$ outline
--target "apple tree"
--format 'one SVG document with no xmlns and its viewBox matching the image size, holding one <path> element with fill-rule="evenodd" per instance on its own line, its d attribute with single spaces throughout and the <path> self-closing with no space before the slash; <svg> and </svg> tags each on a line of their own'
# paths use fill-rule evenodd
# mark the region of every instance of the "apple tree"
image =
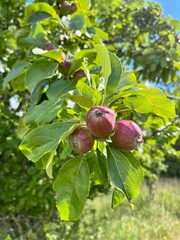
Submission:
<svg viewBox="0 0 180 240">
<path fill-rule="evenodd" d="M 139 157 L 147 150 L 137 143 L 142 142 L 142 134 L 145 142 L 153 130 L 153 123 L 154 118 L 165 123 L 176 117 L 174 102 L 169 99 L 161 89 L 156 87 L 150 88 L 136 78 L 136 74 L 132 71 L 128 71 L 122 63 L 121 58 L 116 55 L 114 49 L 105 46 L 109 39 L 107 32 L 97 25 L 102 18 L 97 19 L 97 24 L 95 24 L 94 14 L 90 0 L 78 0 L 74 1 L 64 1 L 48 3 L 38 1 L 27 6 L 15 34 L 17 44 L 15 53 L 24 52 L 19 56 L 17 55 L 16 61 L 4 79 L 3 84 L 3 89 L 19 93 L 19 102 L 26 100 L 26 107 L 18 126 L 18 131 L 22 139 L 19 148 L 26 157 L 36 165 L 37 169 L 44 169 L 52 183 L 52 187 L 55 193 L 56 206 L 62 220 L 77 220 L 81 214 L 90 191 L 95 186 L 101 186 L 105 189 L 111 188 L 113 192 L 111 206 L 115 209 L 125 197 L 133 207 L 133 199 L 138 196 L 143 178 L 143 168 L 139 161 Z M 119 145 L 119 139 L 126 140 L 123 147 Z M 126 144 L 131 144 L 132 148 L 125 148 Z M 154 154 L 159 150 L 154 149 Z"/>
</svg>

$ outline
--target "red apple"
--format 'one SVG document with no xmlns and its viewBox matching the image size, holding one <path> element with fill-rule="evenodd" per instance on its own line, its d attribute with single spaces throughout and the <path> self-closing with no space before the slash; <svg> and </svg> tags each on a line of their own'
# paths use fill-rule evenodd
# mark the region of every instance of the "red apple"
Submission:
<svg viewBox="0 0 180 240">
<path fill-rule="evenodd" d="M 83 70 L 81 70 L 81 69 L 77 71 L 73 74 L 72 79 L 75 80 L 80 80 L 78 79 L 82 78 L 86 76 Z"/>
<path fill-rule="evenodd" d="M 114 130 L 115 124 L 115 118 L 116 118 L 115 114 L 113 110 L 107 107 L 103 106 L 93 106 L 88 112 L 86 118 L 86 123 L 89 130 L 93 135 L 97 137 L 104 138 L 108 137 L 112 132 Z"/>
<path fill-rule="evenodd" d="M 122 151 L 123 151 L 127 152 L 135 149 L 136 148 L 143 142 L 142 137 L 142 132 L 139 126 L 134 122 L 130 120 L 118 120 L 115 125 L 114 134 L 111 138 L 112 141 L 116 147 Z"/>
<path fill-rule="evenodd" d="M 69 61 L 65 61 L 62 63 L 63 67 L 64 73 L 67 74 L 71 67 L 72 63 Z"/>
<path fill-rule="evenodd" d="M 74 3 L 72 4 L 68 3 L 68 1 L 64 1 L 58 6 L 60 7 L 60 11 L 62 16 L 66 16 L 66 15 L 74 13 L 77 9 L 76 5 Z"/>
<path fill-rule="evenodd" d="M 72 64 L 71 62 L 67 60 L 67 57 L 63 51 L 62 56 L 62 62 L 60 66 L 61 72 L 66 75 L 70 69 Z"/>
<path fill-rule="evenodd" d="M 93 147 L 94 143 L 94 138 L 92 134 L 90 132 L 87 127 L 83 126 L 79 127 L 74 131 L 74 132 L 70 134 L 69 139 L 70 144 L 73 150 L 78 154 L 83 154 L 87 152 Z"/>
<path fill-rule="evenodd" d="M 50 50 L 51 50 L 55 49 L 54 45 L 50 42 L 47 42 L 45 45 L 45 49 L 49 51 Z"/>
</svg>

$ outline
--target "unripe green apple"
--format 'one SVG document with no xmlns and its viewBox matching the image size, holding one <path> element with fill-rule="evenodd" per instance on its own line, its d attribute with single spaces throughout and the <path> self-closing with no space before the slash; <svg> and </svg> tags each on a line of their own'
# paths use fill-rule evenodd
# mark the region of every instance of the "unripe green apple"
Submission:
<svg viewBox="0 0 180 240">
<path fill-rule="evenodd" d="M 111 138 L 112 141 L 116 147 L 122 151 L 123 151 L 127 152 L 136 149 L 142 142 L 143 144 L 142 135 L 143 135 L 141 130 L 139 126 L 134 122 L 130 120 L 118 120 L 115 125 L 114 134 Z"/>
<path fill-rule="evenodd" d="M 115 114 L 113 110 L 107 107 L 103 106 L 93 106 L 88 112 L 86 118 L 86 123 L 89 130 L 94 136 L 102 138 L 106 138 L 111 134 L 114 129 L 115 123 L 115 118 L 116 118 Z"/>
</svg>

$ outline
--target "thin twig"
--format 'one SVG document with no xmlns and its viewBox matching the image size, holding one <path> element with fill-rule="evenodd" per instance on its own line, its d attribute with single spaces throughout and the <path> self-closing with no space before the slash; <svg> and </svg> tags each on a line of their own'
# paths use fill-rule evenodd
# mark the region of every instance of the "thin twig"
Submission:
<svg viewBox="0 0 180 240">
<path fill-rule="evenodd" d="M 166 97 L 169 98 L 171 100 L 180 100 L 180 97 L 176 96 L 173 96 L 171 95 Z"/>
<path fill-rule="evenodd" d="M 180 118 L 176 118 L 175 120 L 167 124 L 167 125 L 157 129 L 158 132 L 163 132 L 168 128 L 174 124 L 178 123 L 179 119 Z"/>
</svg>

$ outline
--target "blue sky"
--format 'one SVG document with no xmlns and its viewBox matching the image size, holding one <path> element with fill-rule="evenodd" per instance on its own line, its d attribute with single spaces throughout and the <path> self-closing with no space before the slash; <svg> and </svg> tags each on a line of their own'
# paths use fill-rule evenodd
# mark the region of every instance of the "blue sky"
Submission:
<svg viewBox="0 0 180 240">
<path fill-rule="evenodd" d="M 164 11 L 164 14 L 166 17 L 170 15 L 172 17 L 175 19 L 179 19 L 180 21 L 180 0 L 152 0 L 153 2 L 157 2 L 163 5 L 162 6 L 162 7 Z"/>
</svg>

